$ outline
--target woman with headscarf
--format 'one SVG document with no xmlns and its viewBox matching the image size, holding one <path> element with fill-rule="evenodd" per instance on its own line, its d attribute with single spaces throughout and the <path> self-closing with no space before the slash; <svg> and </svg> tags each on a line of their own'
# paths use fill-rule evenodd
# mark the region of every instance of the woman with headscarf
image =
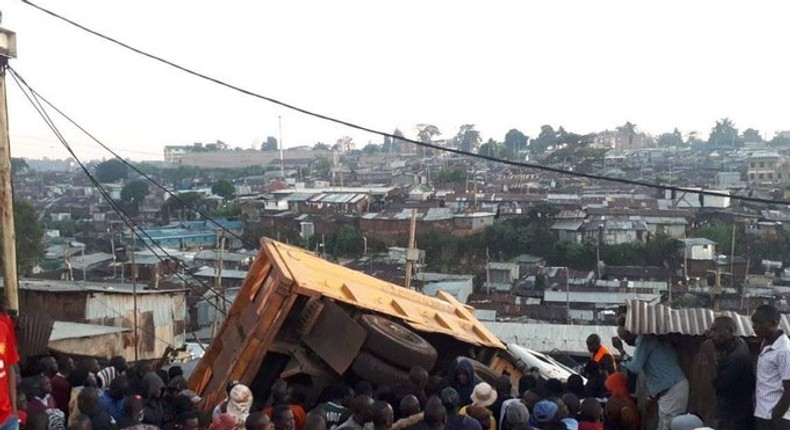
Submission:
<svg viewBox="0 0 790 430">
<path fill-rule="evenodd" d="M 246 386 L 242 384 L 238 384 L 232 388 L 227 405 L 227 413 L 233 416 L 239 424 L 239 428 L 243 430 L 247 417 L 249 416 L 253 401 L 253 395 L 250 389 Z"/>
<path fill-rule="evenodd" d="M 605 421 L 607 430 L 638 430 L 640 427 L 640 421 L 638 408 L 630 396 L 627 377 L 622 373 L 618 372 L 610 375 L 605 382 L 605 388 L 610 394 L 604 410 Z"/>
</svg>

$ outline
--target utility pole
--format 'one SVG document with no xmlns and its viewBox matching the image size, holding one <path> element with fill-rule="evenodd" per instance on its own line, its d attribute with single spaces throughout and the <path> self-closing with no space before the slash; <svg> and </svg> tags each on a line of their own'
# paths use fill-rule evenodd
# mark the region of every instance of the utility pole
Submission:
<svg viewBox="0 0 790 430">
<path fill-rule="evenodd" d="M 114 236 L 111 231 L 110 237 L 111 247 L 112 257 L 113 275 L 113 279 L 117 278 L 116 252 L 114 241 Z"/>
<path fill-rule="evenodd" d="M 735 243 L 736 225 L 734 223 L 732 227 L 731 248 L 730 268 L 731 280 L 731 286 L 735 289 L 734 263 Z"/>
<path fill-rule="evenodd" d="M 567 323 L 570 324 L 572 323 L 570 312 L 570 298 L 569 285 L 570 271 L 569 267 L 566 267 L 566 280 L 565 284 L 566 288 L 566 315 Z"/>
<path fill-rule="evenodd" d="M 216 270 L 216 292 L 215 290 L 217 308 L 223 312 L 223 315 L 226 315 L 226 310 L 224 298 L 224 290 L 222 286 L 223 255 L 223 250 L 225 243 L 224 231 L 220 231 L 218 257 L 218 264 Z M 212 338 L 216 337 L 221 326 L 220 318 L 219 314 L 214 321 L 214 324 Z"/>
<path fill-rule="evenodd" d="M 4 267 L 4 288 L 9 310 L 19 312 L 17 268 L 16 241 L 13 208 L 13 196 L 10 147 L 5 77 L 8 60 L 16 57 L 16 40 L 15 33 L 0 27 L 0 185 L 2 196 L 0 200 L 0 219 L 2 223 L 2 244 Z"/>
<path fill-rule="evenodd" d="M 407 257 L 405 279 L 405 289 L 411 289 L 411 284 L 414 267 L 418 252 L 415 248 L 416 217 L 417 213 L 415 209 L 412 209 L 410 223 L 409 242 L 407 252 Z"/>
<path fill-rule="evenodd" d="M 278 116 L 279 134 L 280 157 L 281 169 L 281 174 L 283 181 L 285 181 L 284 160 L 284 148 L 282 138 L 282 120 L 281 116 Z"/>
<path fill-rule="evenodd" d="M 138 319 L 137 289 L 137 270 L 135 262 L 136 238 L 134 227 L 132 227 L 131 230 L 132 239 L 131 262 L 131 270 L 133 293 L 133 314 L 134 336 L 134 354 L 135 362 L 138 362 L 139 348 Z"/>
<path fill-rule="evenodd" d="M 490 247 L 486 246 L 486 292 L 490 295 L 491 286 L 490 269 L 490 259 L 489 248 Z"/>
</svg>

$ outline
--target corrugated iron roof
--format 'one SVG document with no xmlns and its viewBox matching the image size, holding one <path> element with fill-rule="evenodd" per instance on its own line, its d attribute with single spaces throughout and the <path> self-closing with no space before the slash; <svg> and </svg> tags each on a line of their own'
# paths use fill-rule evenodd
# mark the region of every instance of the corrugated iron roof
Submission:
<svg viewBox="0 0 790 430">
<path fill-rule="evenodd" d="M 585 222 L 581 220 L 561 220 L 554 223 L 549 229 L 554 230 L 577 231 Z"/>
<path fill-rule="evenodd" d="M 42 280 L 24 279 L 19 281 L 19 288 L 27 290 L 47 292 L 83 292 L 119 294 L 134 294 L 134 288 L 132 284 L 125 284 L 98 282 L 72 281 L 56 280 Z M 177 292 L 183 292 L 183 289 L 156 290 L 143 288 L 142 286 L 138 286 L 136 290 L 136 294 L 167 294 Z M 4 285 L 2 279 L 0 279 L 0 285 Z"/>
<path fill-rule="evenodd" d="M 100 252 L 97 253 L 87 254 L 83 256 L 82 255 L 74 256 L 70 257 L 70 263 L 73 269 L 80 270 L 100 263 L 109 261 L 113 260 L 113 255 L 108 253 Z"/>
<path fill-rule="evenodd" d="M 244 270 L 236 270 L 222 269 L 222 277 L 228 279 L 245 279 L 248 272 Z M 194 273 L 194 276 L 203 277 L 215 278 L 217 275 L 217 269 L 212 267 L 204 266 Z"/>
<path fill-rule="evenodd" d="M 686 238 L 684 239 L 678 239 L 687 246 L 706 245 L 714 245 L 718 243 L 706 238 Z"/>
<path fill-rule="evenodd" d="M 122 327 L 87 324 L 59 321 L 55 321 L 53 327 L 49 340 L 54 341 L 87 337 L 91 337 L 115 333 L 129 331 L 131 329 Z"/>
<path fill-rule="evenodd" d="M 513 343 L 540 352 L 547 353 L 557 350 L 567 353 L 588 355 L 586 343 L 587 336 L 598 333 L 604 345 L 611 345 L 611 338 L 617 336 L 617 326 L 586 326 L 555 324 L 538 324 L 503 322 L 486 322 L 485 324 L 498 338 L 507 343 Z M 624 345 L 627 352 L 633 351 L 630 346 Z"/>
<path fill-rule="evenodd" d="M 658 335 L 677 334 L 704 336 L 717 316 L 729 316 L 735 321 L 737 329 L 735 336 L 754 337 L 750 316 L 742 315 L 732 311 L 716 312 L 710 309 L 697 308 L 683 309 L 672 309 L 664 305 L 630 301 L 628 305 L 628 311 L 626 317 L 626 328 L 636 334 L 654 334 Z M 787 315 L 783 314 L 779 325 L 786 333 L 790 333 L 790 321 Z"/>
<path fill-rule="evenodd" d="M 429 297 L 422 294 L 327 261 L 303 249 L 267 239 L 263 248 L 271 257 L 271 261 L 280 267 L 280 271 L 294 281 L 301 294 L 313 295 L 317 293 L 348 304 L 398 318 L 419 331 L 441 333 L 475 345 L 504 348 L 503 344 L 473 316 L 471 309 L 447 293 L 441 291 L 434 297 Z"/>
</svg>

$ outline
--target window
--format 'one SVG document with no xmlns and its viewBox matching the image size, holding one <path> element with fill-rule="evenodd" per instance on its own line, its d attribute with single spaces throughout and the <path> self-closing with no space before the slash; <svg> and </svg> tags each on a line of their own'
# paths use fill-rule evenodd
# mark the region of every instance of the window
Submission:
<svg viewBox="0 0 790 430">
<path fill-rule="evenodd" d="M 749 173 L 749 178 L 753 180 L 754 178 L 755 180 L 755 174 L 753 173 Z"/>
<path fill-rule="evenodd" d="M 763 173 L 759 173 L 758 178 L 760 179 L 764 179 L 764 175 Z"/>
<path fill-rule="evenodd" d="M 768 179 L 773 179 L 773 173 L 768 173 Z"/>
<path fill-rule="evenodd" d="M 754 168 L 755 167 L 755 163 L 753 162 L 751 162 L 750 165 L 751 168 Z"/>
<path fill-rule="evenodd" d="M 759 165 L 760 168 L 764 168 L 765 166 L 765 162 L 760 162 Z"/>
</svg>

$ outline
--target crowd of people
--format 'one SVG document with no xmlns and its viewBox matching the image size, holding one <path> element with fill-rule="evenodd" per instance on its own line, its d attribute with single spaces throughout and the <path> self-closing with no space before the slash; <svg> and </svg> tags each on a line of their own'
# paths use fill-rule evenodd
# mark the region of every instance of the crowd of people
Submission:
<svg viewBox="0 0 790 430">
<path fill-rule="evenodd" d="M 514 382 L 507 373 L 484 382 L 471 361 L 460 356 L 435 376 L 415 365 L 408 374 L 408 383 L 376 386 L 363 380 L 350 387 L 343 379 L 324 389 L 317 398 L 303 385 L 278 380 L 262 397 L 240 382 L 229 382 L 224 400 L 216 405 L 205 405 L 202 398 L 188 388 L 180 366 L 157 370 L 142 362 L 129 367 L 121 356 L 104 363 L 88 358 L 75 363 L 71 358 L 42 357 L 19 378 L 14 334 L 0 312 L 0 389 L 0 415 L 0 430 L 201 430 L 640 430 L 647 409 L 640 410 L 633 394 L 637 374 L 643 376 L 649 401 L 658 409 L 658 430 L 686 430 L 706 428 L 701 418 L 688 410 L 689 382 L 679 364 L 676 349 L 662 338 L 652 335 L 637 335 L 629 331 L 622 316 L 618 321 L 618 337 L 612 339 L 612 345 L 622 358 L 619 363 L 597 335 L 588 336 L 587 345 L 590 356 L 581 375 L 572 375 L 564 381 L 543 378 L 533 368 Z M 755 368 L 748 344 L 737 333 L 736 321 L 723 315 L 715 319 L 707 334 L 717 353 L 713 388 L 716 394 L 715 422 L 709 424 L 719 430 L 757 430 L 790 429 L 790 339 L 779 328 L 781 315 L 774 307 L 765 305 L 758 307 L 752 316 L 752 329 L 762 343 Z M 623 343 L 633 346 L 633 356 L 626 352 Z"/>
</svg>

